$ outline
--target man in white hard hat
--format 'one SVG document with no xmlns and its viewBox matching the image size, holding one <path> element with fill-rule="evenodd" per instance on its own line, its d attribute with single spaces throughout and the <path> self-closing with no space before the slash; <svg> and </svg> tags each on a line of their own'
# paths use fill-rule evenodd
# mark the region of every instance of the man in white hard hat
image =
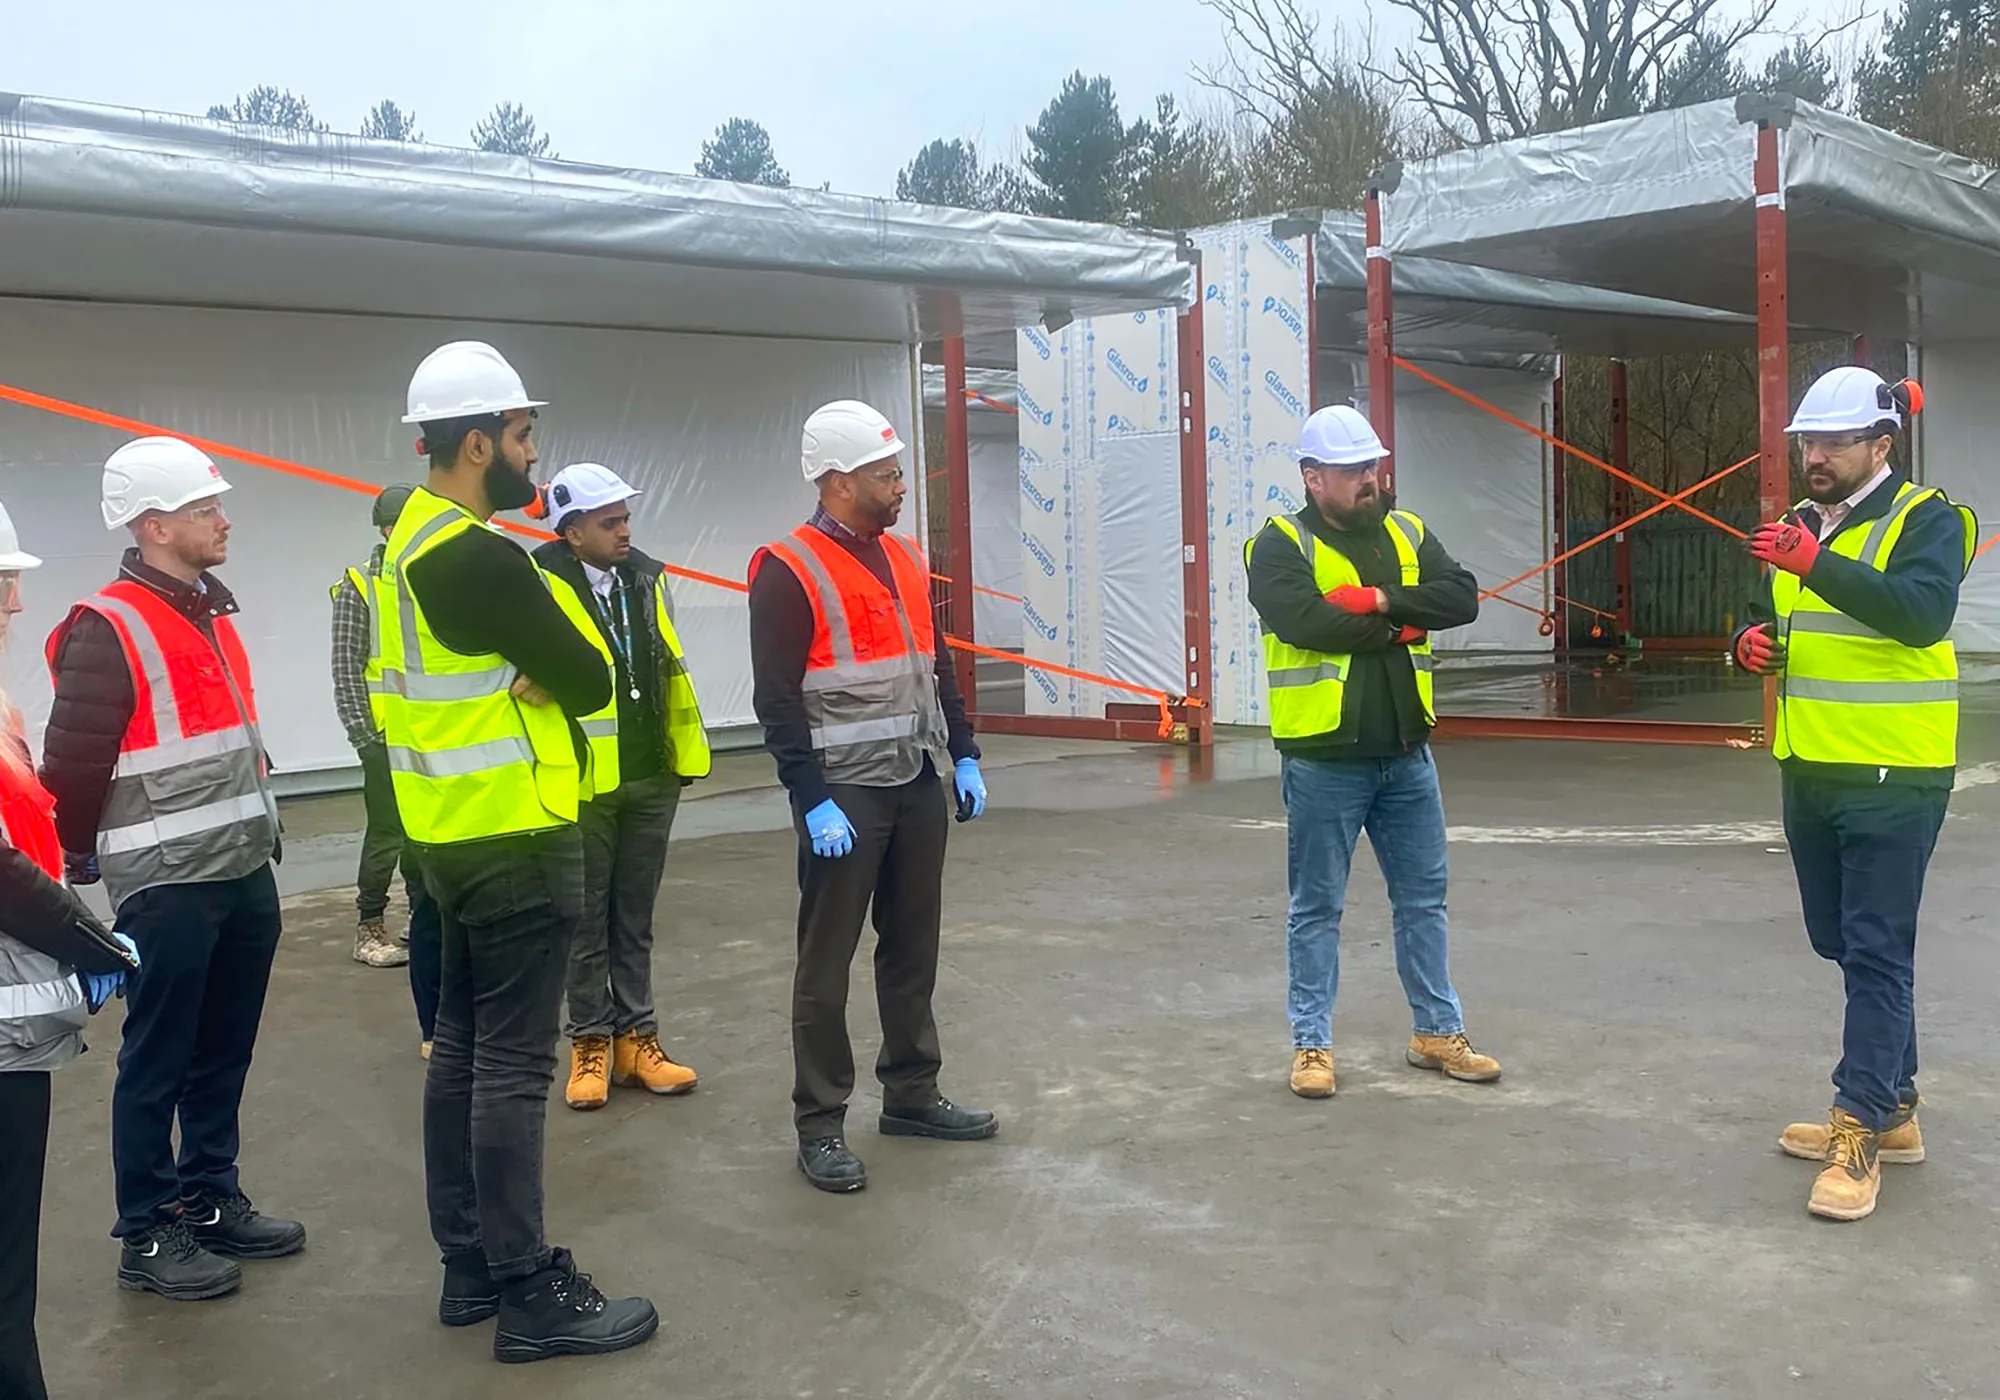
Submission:
<svg viewBox="0 0 2000 1400">
<path fill-rule="evenodd" d="M 381 539 L 365 563 L 348 566 L 331 588 L 332 680 L 336 714 L 361 765 L 366 823 L 356 873 L 357 926 L 352 956 L 356 962 L 373 967 L 403 967 L 411 955 L 388 936 L 386 924 L 390 884 L 399 864 L 403 865 L 414 925 L 421 902 L 427 903 L 413 859 L 407 858 L 384 746 L 372 714 L 369 690 L 373 643 L 370 602 L 384 559 L 386 540 L 414 488 L 399 483 L 376 494 L 370 518 Z M 424 1023 L 422 1042 L 430 1042 L 430 1023 Z"/>
<path fill-rule="evenodd" d="M 1297 513 L 1273 517 L 1245 546 L 1249 598 L 1262 624 L 1273 740 L 1282 757 L 1282 790 L 1288 824 L 1288 1008 L 1293 1044 L 1290 1089 L 1303 1098 L 1327 1098 L 1336 1091 L 1331 1034 L 1345 893 L 1357 838 L 1365 829 L 1389 893 L 1397 971 L 1414 1020 L 1406 1062 L 1469 1083 L 1498 1079 L 1501 1065 L 1472 1047 L 1448 968 L 1446 827 L 1429 737 L 1435 723 L 1431 633 L 1473 622 L 1478 612 L 1477 584 L 1416 515 L 1396 508 L 1381 487 L 1378 463 L 1388 454 L 1364 415 L 1339 404 L 1307 418 L 1295 451 L 1308 501 Z"/>
<path fill-rule="evenodd" d="M 143 966 L 131 979 L 112 1105 L 112 1154 L 121 1246 L 119 1286 L 181 1300 L 209 1299 L 235 1291 L 242 1280 L 236 1260 L 281 1257 L 304 1247 L 304 1225 L 260 1215 L 238 1185 L 239 1112 L 282 925 L 272 864 L 281 844 L 249 661 L 233 621 L 238 603 L 212 571 L 227 559 L 230 527 L 221 499 L 230 488 L 209 456 L 176 437 L 148 437 L 119 447 L 102 469 L 102 511 L 105 527 L 132 535 L 117 579 L 73 609 L 48 640 L 55 691 L 41 769 L 74 882 L 104 881 L 120 929 L 138 944 Z"/>
<path fill-rule="evenodd" d="M 577 824 L 587 749 L 578 719 L 601 711 L 612 695 L 609 657 L 572 620 L 527 552 L 490 523 L 494 514 L 534 502 L 534 400 L 504 356 L 483 342 L 453 342 L 426 356 L 410 378 L 404 422 L 420 425 L 430 477 L 405 505 L 388 542 L 375 599 L 382 639 L 375 713 L 384 734 L 400 817 L 443 918 L 440 999 L 424 1098 L 425 1171 L 431 1227 L 445 1268 L 438 1316 L 448 1326 L 472 1325 L 498 1315 L 493 1349 L 501 1361 L 528 1362 L 565 1354 L 602 1354 L 639 1344 L 657 1329 L 658 1313 L 645 1298 L 606 1299 L 565 1249 L 551 1249 L 543 1229 L 545 1104 L 555 1065 L 567 954 L 583 911 L 584 859 Z"/>
<path fill-rule="evenodd" d="M 749 565 L 753 704 L 793 807 L 799 846 L 798 960 L 793 994 L 794 1104 L 800 1170 L 819 1189 L 844 1193 L 866 1185 L 865 1167 L 845 1142 L 844 1121 L 855 1073 L 845 1017 L 850 967 L 872 904 L 876 931 L 875 982 L 883 1039 L 876 1070 L 883 1089 L 883 1134 L 962 1140 L 991 1137 L 999 1126 L 994 1113 L 955 1106 L 937 1090 L 942 1058 L 931 1002 L 938 963 L 942 873 L 949 821 L 940 775 L 950 763 L 961 821 L 979 817 L 987 800 L 977 750 L 930 599 L 928 564 L 913 538 L 892 534 L 905 494 L 901 439 L 886 417 L 865 403 L 843 400 L 824 405 L 807 418 L 802 437 L 803 476 L 817 486 L 820 504 L 808 523 L 757 552 Z"/>
<path fill-rule="evenodd" d="M 612 1081 L 666 1095 L 686 1093 L 696 1086 L 696 1071 L 673 1060 L 661 1046 L 653 997 L 654 913 L 681 788 L 710 773 L 710 748 L 677 630 L 663 566 L 631 545 L 631 503 L 640 493 L 607 467 L 586 461 L 563 468 L 544 488 L 548 514 L 560 537 L 535 549 L 534 557 L 612 652 L 615 671 L 612 700 L 582 721 L 594 763 L 579 821 L 585 854 L 585 914 L 571 949 L 567 994 L 571 1071 L 564 1098 L 573 1110 L 604 1106 Z"/>
<path fill-rule="evenodd" d="M 1772 752 L 1781 765 L 1783 816 L 1811 946 L 1842 971 L 1846 998 L 1841 1057 L 1832 1074 L 1834 1097 L 1828 1121 L 1793 1123 L 1780 1136 L 1783 1151 L 1822 1164 L 1807 1201 L 1811 1214 L 1840 1221 L 1865 1218 L 1878 1202 L 1881 1162 L 1921 1162 L 1925 1153 L 1917 1119 L 1914 959 L 1921 890 L 1956 776 L 1958 667 L 1949 635 L 1979 532 L 1974 513 L 1934 488 L 1917 488 L 1895 464 L 1895 443 L 1923 400 L 1912 380 L 1890 386 L 1871 370 L 1849 365 L 1825 374 L 1807 390 L 1788 429 L 1808 498 L 1752 534 L 1749 552 L 1770 569 L 1732 646 L 1737 661 L 1755 674 L 1779 676 Z"/>
</svg>

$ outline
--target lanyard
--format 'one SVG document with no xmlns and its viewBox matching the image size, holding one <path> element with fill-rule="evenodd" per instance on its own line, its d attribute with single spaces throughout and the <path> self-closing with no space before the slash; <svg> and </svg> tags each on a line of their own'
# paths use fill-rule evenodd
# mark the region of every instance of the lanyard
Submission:
<svg viewBox="0 0 2000 1400">
<path fill-rule="evenodd" d="M 613 572 L 610 600 L 605 609 L 612 648 L 627 680 L 630 699 L 636 702 L 642 698 L 634 664 L 634 624 L 629 591 L 622 576 Z"/>
</svg>

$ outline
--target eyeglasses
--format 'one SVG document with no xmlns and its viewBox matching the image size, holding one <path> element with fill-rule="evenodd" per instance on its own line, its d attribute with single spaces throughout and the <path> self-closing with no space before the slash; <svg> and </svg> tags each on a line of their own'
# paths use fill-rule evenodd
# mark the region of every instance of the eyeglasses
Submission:
<svg viewBox="0 0 2000 1400">
<path fill-rule="evenodd" d="M 873 481 L 888 483 L 898 482 L 904 479 L 904 470 L 899 466 L 894 466 L 886 469 L 872 468 L 864 469 L 857 474 Z"/>
<path fill-rule="evenodd" d="M 180 513 L 183 518 L 192 523 L 208 523 L 226 518 L 220 505 L 212 503 L 186 509 Z"/>
<path fill-rule="evenodd" d="M 1802 433 L 1794 436 L 1793 441 L 1801 455 L 1817 454 L 1834 455 L 1865 443 L 1871 442 L 1879 435 L 1867 432 L 1836 434 Z"/>
</svg>

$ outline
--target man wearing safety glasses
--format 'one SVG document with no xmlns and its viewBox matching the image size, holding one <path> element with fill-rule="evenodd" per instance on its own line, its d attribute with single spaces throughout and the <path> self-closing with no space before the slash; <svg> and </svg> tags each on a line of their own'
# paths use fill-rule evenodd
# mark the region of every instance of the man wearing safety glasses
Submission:
<svg viewBox="0 0 2000 1400">
<path fill-rule="evenodd" d="M 1291 1089 L 1302 1098 L 1327 1098 L 1336 1092 L 1330 1027 L 1337 988 L 1341 916 L 1354 848 L 1364 829 L 1386 880 L 1392 910 L 1396 966 L 1414 1019 L 1406 1062 L 1469 1083 L 1498 1079 L 1501 1065 L 1471 1046 L 1447 965 L 1446 834 L 1439 783 L 1427 740 L 1434 725 L 1431 632 L 1472 623 L 1478 612 L 1477 583 L 1415 515 L 1395 508 L 1378 475 L 1386 450 L 1363 414 L 1342 404 L 1320 410 L 1305 422 L 1296 453 L 1309 501 L 1297 514 L 1273 517 L 1245 547 L 1249 597 L 1262 625 L 1273 739 L 1282 756 L 1282 790 L 1287 813 L 1289 1014 L 1294 1044 Z"/>
<path fill-rule="evenodd" d="M 1770 569 L 1731 648 L 1738 663 L 1753 673 L 1778 677 L 1773 753 L 1781 763 L 1783 816 L 1811 946 L 1842 970 L 1846 999 L 1841 1059 L 1833 1071 L 1834 1102 L 1827 1122 L 1793 1123 L 1780 1137 L 1785 1153 L 1822 1163 L 1807 1205 L 1812 1214 L 1841 1221 L 1864 1218 L 1876 1208 L 1882 1162 L 1918 1162 L 1925 1154 L 1917 1122 L 1914 954 L 1921 889 L 1954 782 L 1958 723 L 1956 656 L 1949 635 L 1979 530 L 1972 511 L 1910 481 L 1891 461 L 1896 437 L 1923 402 L 1914 381 L 1889 385 L 1868 369 L 1848 365 L 1826 374 L 1808 389 L 1789 428 L 1808 498 L 1752 535 L 1750 554 Z"/>
</svg>

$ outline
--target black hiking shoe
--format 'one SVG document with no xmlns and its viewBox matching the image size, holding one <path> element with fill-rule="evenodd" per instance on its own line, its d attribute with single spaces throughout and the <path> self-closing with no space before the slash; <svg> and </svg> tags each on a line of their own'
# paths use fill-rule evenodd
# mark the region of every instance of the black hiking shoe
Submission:
<svg viewBox="0 0 2000 1400">
<path fill-rule="evenodd" d="M 842 1193 L 863 1189 L 867 1182 L 865 1166 L 839 1135 L 801 1140 L 798 1152 L 798 1165 L 811 1184 L 824 1191 Z"/>
<path fill-rule="evenodd" d="M 234 1259 L 269 1260 L 288 1256 L 300 1251 L 306 1243 L 306 1227 L 299 1222 L 263 1216 L 241 1192 L 232 1195 L 206 1194 L 182 1202 L 182 1213 L 196 1242 L 211 1253 Z"/>
<path fill-rule="evenodd" d="M 504 1289 L 494 1343 L 494 1357 L 504 1363 L 532 1362 L 564 1355 L 603 1355 L 626 1349 L 645 1341 L 658 1329 L 659 1316 L 652 1302 L 642 1298 L 610 1300 L 594 1287 L 588 1275 L 577 1272 L 569 1250 L 555 1249 L 549 1267 Z"/>
<path fill-rule="evenodd" d="M 128 1291 L 150 1291 L 175 1301 L 198 1301 L 222 1297 L 235 1292 L 241 1285 L 240 1266 L 199 1246 L 184 1219 L 178 1216 L 151 1229 L 123 1239 L 118 1277 L 119 1287 Z"/>
<path fill-rule="evenodd" d="M 483 1253 L 474 1252 L 445 1260 L 443 1284 L 438 1307 L 439 1322 L 448 1327 L 471 1326 L 492 1318 L 500 1311 L 501 1287 L 491 1276 Z"/>
<path fill-rule="evenodd" d="M 925 1107 L 885 1107 L 878 1126 L 884 1135 L 926 1137 L 950 1140 L 975 1140 L 991 1137 L 998 1132 L 997 1116 L 990 1110 L 964 1109 L 941 1096 Z"/>
</svg>

